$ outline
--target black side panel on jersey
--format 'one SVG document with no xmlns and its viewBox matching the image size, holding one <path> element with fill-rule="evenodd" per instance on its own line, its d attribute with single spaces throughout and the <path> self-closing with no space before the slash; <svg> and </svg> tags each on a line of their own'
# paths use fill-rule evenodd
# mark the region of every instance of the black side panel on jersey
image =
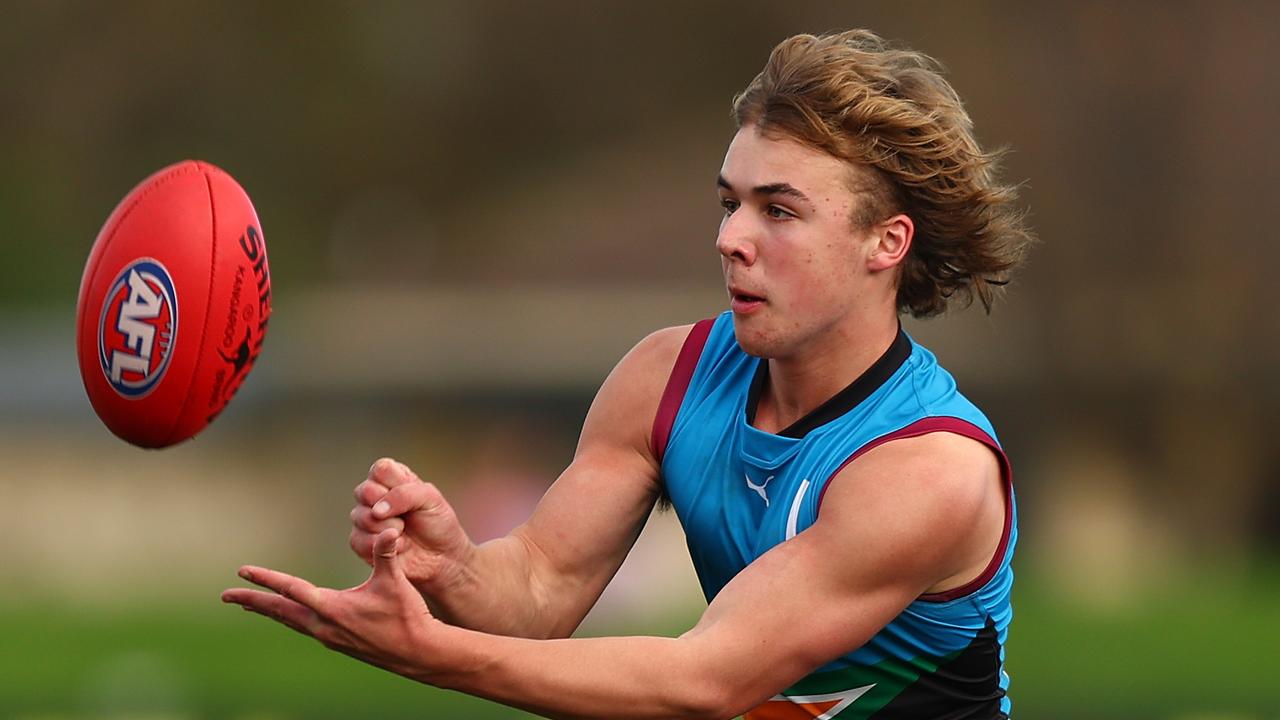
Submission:
<svg viewBox="0 0 1280 720">
<path fill-rule="evenodd" d="M 1007 720 L 1008 716 L 1001 711 L 1001 701 L 1005 694 L 999 683 L 1000 663 L 1000 646 L 993 623 L 989 618 L 986 626 L 978 632 L 971 643 L 954 658 L 930 674 L 923 676 L 907 687 L 884 707 L 871 716 L 871 720 L 918 720 L 925 717 L 934 720 Z"/>
</svg>

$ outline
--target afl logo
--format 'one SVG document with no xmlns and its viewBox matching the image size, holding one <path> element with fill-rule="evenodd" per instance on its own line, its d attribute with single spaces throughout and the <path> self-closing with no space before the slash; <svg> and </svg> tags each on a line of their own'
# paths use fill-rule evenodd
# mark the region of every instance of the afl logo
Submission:
<svg viewBox="0 0 1280 720">
<path fill-rule="evenodd" d="M 104 301 L 98 334 L 99 354 L 103 371 L 110 385 L 121 395 L 133 399 L 145 396 L 158 384 L 167 369 L 177 331 L 178 310 L 175 290 L 169 273 L 157 260 L 141 257 L 124 268 L 112 284 Z"/>
</svg>

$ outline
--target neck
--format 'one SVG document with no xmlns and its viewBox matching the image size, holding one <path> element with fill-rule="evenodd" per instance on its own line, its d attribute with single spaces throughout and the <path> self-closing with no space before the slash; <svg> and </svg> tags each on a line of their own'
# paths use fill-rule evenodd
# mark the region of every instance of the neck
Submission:
<svg viewBox="0 0 1280 720">
<path fill-rule="evenodd" d="M 860 318 L 858 323 L 850 323 L 826 333 L 817 341 L 801 350 L 783 357 L 770 358 L 768 381 L 760 398 L 754 425 L 760 430 L 776 432 L 793 424 L 813 411 L 864 374 L 890 347 L 898 333 L 899 324 L 896 312 L 873 318 Z"/>
</svg>

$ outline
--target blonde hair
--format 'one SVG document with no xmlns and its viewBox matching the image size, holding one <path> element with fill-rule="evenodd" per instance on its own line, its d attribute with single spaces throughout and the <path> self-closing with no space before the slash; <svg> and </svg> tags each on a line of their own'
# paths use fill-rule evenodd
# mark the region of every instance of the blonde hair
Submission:
<svg viewBox="0 0 1280 720">
<path fill-rule="evenodd" d="M 996 288 L 1004 284 L 1033 237 L 1023 223 L 1023 213 L 1015 207 L 1016 188 L 996 180 L 997 153 L 984 151 L 973 136 L 971 121 L 954 89 L 941 75 L 941 65 L 925 54 L 893 48 L 871 31 L 853 30 L 835 34 L 794 36 L 775 46 L 764 69 L 732 102 L 738 128 L 754 123 L 762 132 L 782 134 L 870 171 L 855 174 L 854 190 L 869 192 L 869 201 L 853 221 L 864 228 L 900 212 L 908 215 L 915 224 L 915 236 L 898 278 L 897 301 L 898 310 L 921 318 L 942 312 L 954 296 L 970 303 L 975 295 L 989 313 Z"/>
</svg>

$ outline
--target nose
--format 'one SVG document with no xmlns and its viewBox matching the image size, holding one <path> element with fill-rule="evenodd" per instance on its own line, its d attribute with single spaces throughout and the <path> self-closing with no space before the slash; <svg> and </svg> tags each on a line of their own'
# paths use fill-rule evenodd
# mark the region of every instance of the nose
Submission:
<svg viewBox="0 0 1280 720">
<path fill-rule="evenodd" d="M 721 223 L 716 245 L 718 250 L 726 261 L 736 260 L 749 266 L 755 262 L 757 254 L 757 247 L 750 224 L 745 217 L 746 213 L 736 212 L 725 216 Z"/>
</svg>

